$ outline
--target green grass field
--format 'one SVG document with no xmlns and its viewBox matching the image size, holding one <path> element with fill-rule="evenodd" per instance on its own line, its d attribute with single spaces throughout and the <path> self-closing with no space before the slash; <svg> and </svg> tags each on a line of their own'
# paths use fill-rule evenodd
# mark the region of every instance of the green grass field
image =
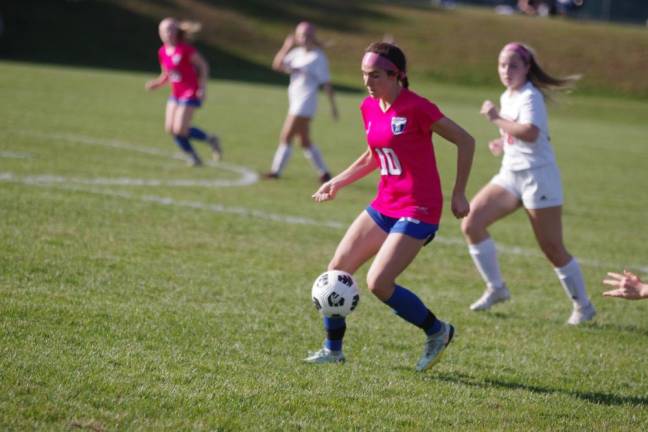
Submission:
<svg viewBox="0 0 648 432">
<path fill-rule="evenodd" d="M 282 181 L 232 186 L 243 178 L 228 165 L 193 169 L 172 158 L 177 150 L 161 128 L 166 89 L 152 95 L 143 91 L 146 74 L 39 66 L 5 62 L 0 64 L 0 302 L 0 429 L 9 430 L 638 430 L 648 429 L 648 304 L 602 298 L 604 273 L 629 267 L 647 276 L 648 105 L 639 101 L 569 95 L 550 107 L 550 125 L 566 191 L 565 236 L 570 251 L 581 259 L 588 289 L 599 312 L 595 323 L 572 329 L 564 324 L 571 308 L 549 264 L 540 256 L 524 214 L 515 214 L 491 230 L 502 249 L 501 263 L 514 300 L 489 313 L 472 313 L 467 308 L 483 289 L 460 236 L 458 224 L 446 211 L 438 240 L 424 250 L 399 281 L 417 292 L 441 318 L 452 321 L 458 334 L 440 364 L 423 375 L 412 370 L 424 342 L 422 334 L 396 317 L 364 289 L 365 267 L 356 275 L 362 290 L 360 305 L 348 322 L 345 365 L 316 367 L 300 362 L 307 352 L 318 347 L 323 337 L 319 317 L 309 301 L 312 281 L 324 269 L 347 225 L 373 196 L 376 176 L 345 189 L 334 202 L 316 206 L 309 198 L 317 186 L 316 175 L 297 151 Z M 258 172 L 268 169 L 286 107 L 285 87 L 212 80 L 207 104 L 197 115 L 196 124 L 222 135 L 226 163 Z M 489 155 L 485 143 L 496 131 L 477 114 L 482 99 L 499 97 L 499 89 L 414 83 L 414 89 L 430 98 L 475 136 L 479 144 L 470 185 L 471 195 L 494 174 L 500 161 Z M 312 131 L 333 171 L 339 172 L 366 148 L 357 106 L 363 94 L 339 94 L 341 122 L 333 123 L 324 97 Z M 436 148 L 446 192 L 454 174 L 454 147 L 437 137 Z"/>
</svg>

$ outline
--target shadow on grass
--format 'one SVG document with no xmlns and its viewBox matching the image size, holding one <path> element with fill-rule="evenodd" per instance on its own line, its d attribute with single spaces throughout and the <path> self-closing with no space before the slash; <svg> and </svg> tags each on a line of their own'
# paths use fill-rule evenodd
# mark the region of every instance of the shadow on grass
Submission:
<svg viewBox="0 0 648 432">
<path fill-rule="evenodd" d="M 196 15 L 194 11 L 180 2 L 169 0 L 141 0 L 137 14 L 129 9 L 127 4 L 116 1 L 24 0 L 8 0 L 0 4 L 0 16 L 3 22 L 3 30 L 0 34 L 0 59 L 32 63 L 145 72 L 153 74 L 159 73 L 157 50 L 160 45 L 157 27 L 162 14 L 184 17 Z M 373 10 L 365 1 L 354 2 L 314 0 L 308 2 L 293 0 L 271 2 L 264 0 L 201 0 L 216 11 L 228 9 L 242 14 L 241 22 L 260 20 L 285 23 L 292 26 L 301 19 L 310 19 L 319 25 L 343 31 L 358 31 L 353 22 L 357 16 L 370 19 L 391 19 Z M 268 63 L 259 63 L 243 57 L 227 47 L 227 41 L 207 43 L 199 40 L 195 44 L 212 65 L 212 78 L 286 86 L 288 77 L 272 70 L 269 64 L 275 51 L 267 53 Z M 356 93 L 361 91 L 360 87 L 335 84 L 337 91 Z M 204 26 L 214 26 L 219 24 L 206 21 Z M 260 49 L 251 45 L 250 50 Z"/>
<path fill-rule="evenodd" d="M 597 331 L 606 331 L 621 332 L 634 333 L 644 337 L 648 337 L 648 328 L 644 327 L 640 327 L 635 325 L 627 325 L 611 323 L 602 324 L 595 322 L 588 325 L 589 329 Z"/>
<path fill-rule="evenodd" d="M 648 396 L 625 396 L 600 392 L 585 392 L 552 388 L 488 378 L 480 379 L 465 374 L 457 373 L 438 373 L 429 377 L 430 380 L 435 380 L 481 388 L 496 388 L 512 390 L 523 390 L 539 394 L 561 394 L 578 398 L 585 401 L 593 403 L 611 406 L 622 405 L 633 405 L 648 406 Z"/>
<path fill-rule="evenodd" d="M 333 28 L 339 31 L 348 32 L 354 32 L 359 30 L 361 23 L 358 18 L 365 20 L 378 20 L 388 22 L 394 22 L 394 18 L 371 7 L 373 2 L 365 0 L 356 0 L 352 1 L 344 0 L 283 0 L 279 1 L 257 0 L 201 0 L 205 3 L 227 8 L 249 16 L 261 17 L 265 20 L 293 25 L 302 20 L 308 20 L 323 28 Z"/>
</svg>

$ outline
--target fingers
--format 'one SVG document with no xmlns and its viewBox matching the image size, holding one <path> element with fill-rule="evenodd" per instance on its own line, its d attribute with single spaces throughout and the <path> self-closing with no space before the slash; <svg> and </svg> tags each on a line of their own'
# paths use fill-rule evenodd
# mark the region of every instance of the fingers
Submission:
<svg viewBox="0 0 648 432">
<path fill-rule="evenodd" d="M 318 203 L 334 199 L 335 195 L 335 190 L 330 184 L 326 183 L 319 188 L 312 196 L 313 200 Z"/>
<path fill-rule="evenodd" d="M 331 200 L 334 199 L 332 195 L 328 193 L 318 193 L 320 192 L 316 193 L 311 197 L 313 198 L 315 202 L 319 203 Z"/>
<path fill-rule="evenodd" d="M 452 207 L 452 211 L 454 215 L 457 219 L 461 219 L 465 217 L 469 214 L 470 209 L 469 205 L 456 205 L 458 206 L 453 205 Z"/>
<path fill-rule="evenodd" d="M 468 215 L 469 211 L 469 209 L 465 207 L 458 207 L 460 208 L 455 208 L 454 207 L 453 212 L 456 218 L 460 219 Z"/>
<path fill-rule="evenodd" d="M 611 279 L 604 279 L 602 282 L 607 285 L 619 287 L 622 285 L 622 281 Z"/>
<path fill-rule="evenodd" d="M 501 155 L 503 151 L 503 147 L 502 143 L 500 139 L 498 139 L 490 141 L 488 145 L 489 149 L 494 156 L 499 156 Z"/>
<path fill-rule="evenodd" d="M 620 289 L 616 289 L 618 290 L 613 290 L 607 291 L 603 293 L 603 296 L 612 297 L 624 297 L 624 292 Z"/>
<path fill-rule="evenodd" d="M 482 105 L 480 111 L 481 114 L 485 114 L 489 112 L 490 110 L 494 108 L 494 106 L 493 102 L 489 100 L 485 100 Z"/>
</svg>

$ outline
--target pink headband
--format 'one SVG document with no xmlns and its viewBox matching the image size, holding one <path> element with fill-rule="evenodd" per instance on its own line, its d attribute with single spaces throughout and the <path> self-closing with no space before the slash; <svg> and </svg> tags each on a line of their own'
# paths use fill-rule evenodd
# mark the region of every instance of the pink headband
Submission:
<svg viewBox="0 0 648 432">
<path fill-rule="evenodd" d="M 315 30 L 315 26 L 311 23 L 307 21 L 302 21 L 297 25 L 296 30 L 296 31 L 300 31 L 300 30 L 307 34 L 314 34 Z"/>
<path fill-rule="evenodd" d="M 402 73 L 399 69 L 395 64 L 385 57 L 377 53 L 373 52 L 366 52 L 362 60 L 362 68 L 372 68 L 376 67 L 384 70 L 389 71 L 396 73 Z M 404 74 L 401 75 L 404 76 Z"/>
<path fill-rule="evenodd" d="M 503 51 L 512 51 L 518 55 L 526 64 L 530 64 L 532 55 L 529 51 L 525 46 L 521 44 L 516 42 L 506 44 L 502 50 Z"/>
</svg>

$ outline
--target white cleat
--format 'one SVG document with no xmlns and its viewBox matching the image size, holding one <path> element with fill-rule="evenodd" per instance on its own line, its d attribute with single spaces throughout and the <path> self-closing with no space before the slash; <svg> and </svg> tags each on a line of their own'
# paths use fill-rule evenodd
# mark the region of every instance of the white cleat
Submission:
<svg viewBox="0 0 648 432">
<path fill-rule="evenodd" d="M 215 135 L 210 135 L 207 140 L 209 144 L 212 149 L 212 157 L 214 161 L 220 161 L 222 158 L 223 153 L 222 148 L 220 144 L 220 139 Z"/>
<path fill-rule="evenodd" d="M 420 372 L 425 370 L 435 365 L 441 358 L 446 348 L 452 340 L 454 335 L 454 327 L 450 324 L 442 321 L 442 329 L 438 332 L 432 335 L 427 336 L 426 342 L 424 347 L 424 351 L 416 366 L 416 370 Z"/>
<path fill-rule="evenodd" d="M 199 167 L 203 165 L 203 163 L 199 156 L 195 153 L 187 155 L 186 161 L 188 166 L 195 167 Z"/>
<path fill-rule="evenodd" d="M 470 309 L 474 311 L 481 311 L 488 310 L 494 305 L 498 303 L 507 302 L 510 298 L 510 293 L 505 284 L 501 288 L 495 289 L 488 288 L 480 298 L 470 306 Z"/>
<path fill-rule="evenodd" d="M 578 325 L 585 322 L 592 320 L 596 314 L 596 310 L 591 302 L 588 305 L 582 308 L 578 307 L 574 307 L 572 313 L 567 321 L 567 325 Z"/>
<path fill-rule="evenodd" d="M 345 357 L 342 351 L 333 351 L 325 347 L 324 347 L 318 351 L 309 353 L 309 356 L 304 359 L 305 362 L 315 364 L 340 363 L 345 363 Z"/>
</svg>

